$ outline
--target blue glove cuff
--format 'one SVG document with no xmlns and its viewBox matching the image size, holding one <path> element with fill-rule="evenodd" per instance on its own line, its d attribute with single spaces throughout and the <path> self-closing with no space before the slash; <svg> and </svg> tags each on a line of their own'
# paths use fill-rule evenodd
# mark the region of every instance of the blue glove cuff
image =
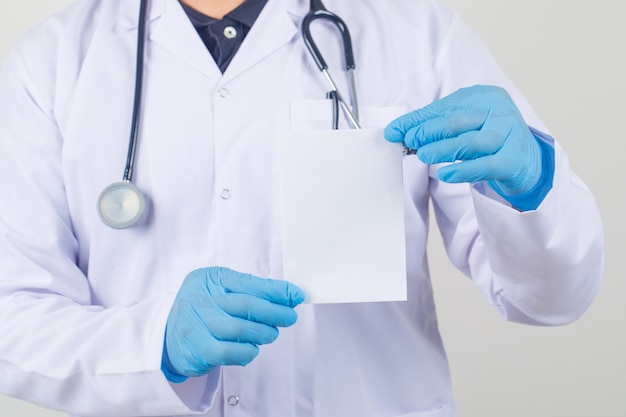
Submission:
<svg viewBox="0 0 626 417">
<path fill-rule="evenodd" d="M 554 149 L 551 145 L 533 134 L 540 147 L 542 156 L 542 174 L 537 184 L 531 190 L 526 193 L 514 196 L 509 196 L 503 193 L 494 181 L 489 181 L 489 185 L 495 191 L 515 208 L 523 212 L 526 211 L 536 210 L 542 202 L 552 187 L 555 167 L 554 156 Z"/>
<path fill-rule="evenodd" d="M 169 381 L 173 383 L 181 383 L 187 381 L 188 377 L 180 375 L 170 370 L 173 368 L 169 360 L 168 356 L 165 341 L 163 347 L 161 370 L 167 379 Z"/>
</svg>

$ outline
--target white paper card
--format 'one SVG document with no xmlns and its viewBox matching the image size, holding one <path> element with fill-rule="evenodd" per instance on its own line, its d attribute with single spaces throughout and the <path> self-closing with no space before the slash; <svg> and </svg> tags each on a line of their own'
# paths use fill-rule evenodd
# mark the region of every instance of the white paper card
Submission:
<svg viewBox="0 0 626 417">
<path fill-rule="evenodd" d="M 389 143 L 384 139 L 382 129 L 291 132 L 281 135 L 280 175 L 283 222 L 284 278 L 300 287 L 307 293 L 306 303 L 339 303 L 406 300 L 406 264 L 402 174 L 402 149 L 400 145 Z"/>
</svg>

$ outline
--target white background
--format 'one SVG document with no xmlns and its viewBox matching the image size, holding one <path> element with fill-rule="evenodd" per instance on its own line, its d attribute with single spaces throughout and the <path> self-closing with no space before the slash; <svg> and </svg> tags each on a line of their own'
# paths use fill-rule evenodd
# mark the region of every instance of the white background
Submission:
<svg viewBox="0 0 626 417">
<path fill-rule="evenodd" d="M 460 417 L 626 417 L 626 269 L 622 263 L 626 257 L 626 205 L 623 156 L 626 146 L 626 4 L 620 0 L 449 0 L 486 42 L 496 57 L 570 155 L 575 169 L 596 195 L 603 214 L 606 237 L 606 273 L 600 294 L 586 315 L 573 325 L 556 328 L 538 328 L 503 322 L 466 279 L 448 266 L 437 232 L 431 234 L 431 261 L 441 327 L 449 355 Z M 0 60 L 24 30 L 70 0 L 3 0 L 0 4 Z M 64 415 L 0 396 L 0 417 L 59 417 Z"/>
</svg>

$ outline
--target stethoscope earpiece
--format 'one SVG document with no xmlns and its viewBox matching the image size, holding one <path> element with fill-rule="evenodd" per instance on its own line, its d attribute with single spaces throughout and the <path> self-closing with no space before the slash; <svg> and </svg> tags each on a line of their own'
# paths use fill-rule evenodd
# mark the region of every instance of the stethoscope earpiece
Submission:
<svg viewBox="0 0 626 417">
<path fill-rule="evenodd" d="M 146 204 L 144 195 L 130 182 L 124 181 L 111 184 L 100 194 L 98 201 L 98 213 L 101 220 L 108 226 L 115 229 L 123 229 L 128 228 L 136 224 L 141 218 L 144 212 Z"/>
</svg>

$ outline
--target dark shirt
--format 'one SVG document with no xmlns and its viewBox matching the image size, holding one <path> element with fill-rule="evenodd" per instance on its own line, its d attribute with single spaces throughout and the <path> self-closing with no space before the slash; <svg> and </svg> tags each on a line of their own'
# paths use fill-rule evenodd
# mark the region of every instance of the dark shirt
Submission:
<svg viewBox="0 0 626 417">
<path fill-rule="evenodd" d="M 226 15 L 220 20 L 207 16 L 189 7 L 181 2 L 183 8 L 187 14 L 202 40 L 210 52 L 221 71 L 224 72 L 237 52 L 237 51 L 268 0 L 247 0 L 238 7 Z"/>
</svg>

